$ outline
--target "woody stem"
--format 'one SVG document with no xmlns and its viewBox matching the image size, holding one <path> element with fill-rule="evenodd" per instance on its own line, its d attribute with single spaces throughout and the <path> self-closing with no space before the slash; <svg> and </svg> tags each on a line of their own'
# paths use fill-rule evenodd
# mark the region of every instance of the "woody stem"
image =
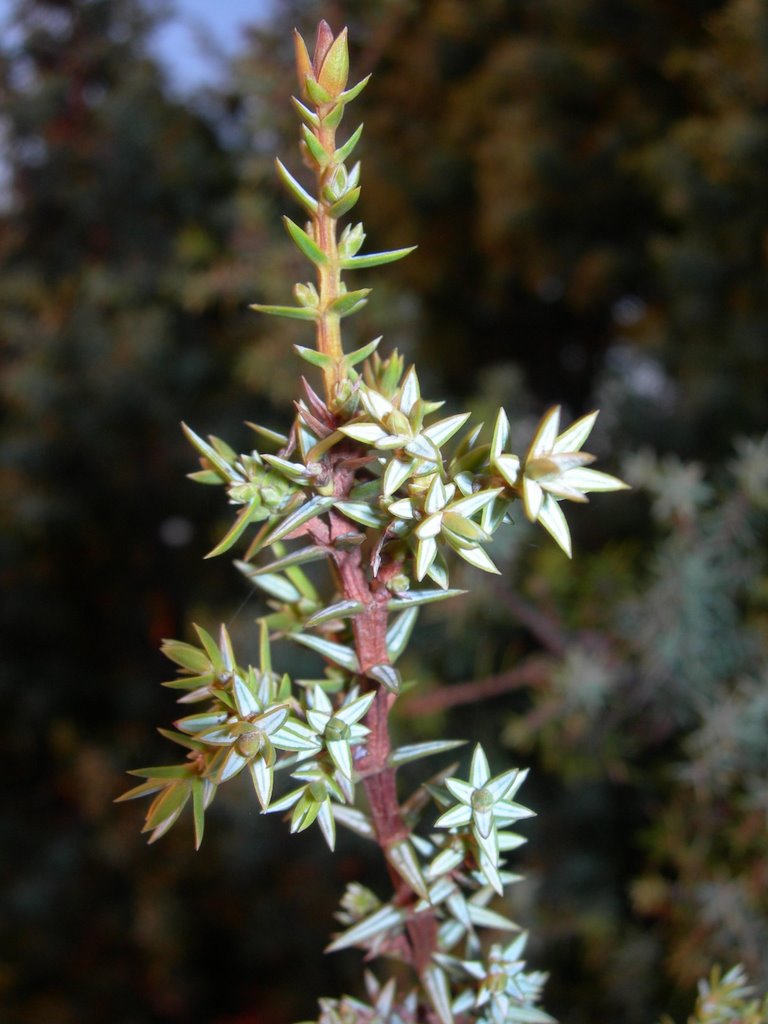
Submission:
<svg viewBox="0 0 768 1024">
<path fill-rule="evenodd" d="M 389 729 L 389 715 L 396 696 L 380 686 L 365 721 L 369 730 L 365 756 L 356 766 L 366 793 L 378 844 L 385 855 L 392 845 L 407 838 L 409 831 L 403 819 L 396 789 L 395 769 L 389 763 L 391 748 Z M 356 652 L 362 675 L 373 666 L 389 663 L 386 639 L 388 591 L 379 577 L 369 582 L 364 571 L 359 547 L 336 553 L 335 562 L 344 596 L 364 603 L 367 609 L 353 619 Z M 413 968 L 421 975 L 429 965 L 436 949 L 437 924 L 433 913 L 424 912 L 413 916 L 406 925 Z M 397 904 L 406 907 L 416 904 L 417 896 L 390 866 L 390 874 Z"/>
</svg>

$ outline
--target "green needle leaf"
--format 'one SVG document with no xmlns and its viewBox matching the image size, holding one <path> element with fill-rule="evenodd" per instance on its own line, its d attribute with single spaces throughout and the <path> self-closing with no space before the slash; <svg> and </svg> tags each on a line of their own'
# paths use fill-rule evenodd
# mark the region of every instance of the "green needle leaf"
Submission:
<svg viewBox="0 0 768 1024">
<path fill-rule="evenodd" d="M 161 735 L 187 749 L 199 752 L 205 750 L 205 744 L 195 740 L 187 736 L 159 727 L 158 731 Z"/>
<path fill-rule="evenodd" d="M 221 475 L 223 479 L 229 482 L 244 482 L 244 477 L 235 470 L 226 459 L 221 456 L 214 447 L 206 442 L 184 423 L 182 423 L 182 428 L 187 438 L 198 451 Z"/>
<path fill-rule="evenodd" d="M 319 105 L 324 105 L 332 102 L 333 98 L 318 82 L 307 76 L 305 83 L 307 93 L 312 101 Z"/>
<path fill-rule="evenodd" d="M 333 952 L 363 943 L 378 936 L 382 936 L 401 924 L 403 917 L 403 912 L 386 904 L 369 917 L 363 919 L 341 934 L 326 947 L 326 952 Z"/>
<path fill-rule="evenodd" d="M 246 421 L 247 426 L 261 436 L 280 447 L 282 447 L 288 444 L 288 437 L 281 433 L 252 422 Z"/>
<path fill-rule="evenodd" d="M 305 485 L 311 482 L 313 476 L 302 463 L 294 463 L 275 455 L 265 454 L 262 459 L 275 469 L 283 476 L 292 482 L 301 485 Z"/>
<path fill-rule="evenodd" d="M 131 770 L 127 773 L 141 778 L 161 780 L 176 780 L 189 778 L 193 771 L 192 764 L 185 764 L 181 765 L 162 766 Z"/>
<path fill-rule="evenodd" d="M 232 526 L 217 546 L 204 557 L 211 558 L 220 555 L 232 547 L 244 532 L 253 519 L 254 514 L 261 509 L 261 498 L 255 497 L 248 505 L 243 507 Z"/>
<path fill-rule="evenodd" d="M 434 1009 L 439 1019 L 441 1024 L 455 1024 L 451 1008 L 451 993 L 447 975 L 440 967 L 433 965 L 426 970 L 422 978 L 424 986 Z"/>
<path fill-rule="evenodd" d="M 429 896 L 428 890 L 417 855 L 411 844 L 406 838 L 389 846 L 385 852 L 386 859 L 395 870 L 407 883 L 413 891 L 423 899 L 428 900 Z"/>
<path fill-rule="evenodd" d="M 316 242 L 300 227 L 288 217 L 284 215 L 283 222 L 287 231 L 299 250 L 313 263 L 318 266 L 325 266 L 328 261 L 327 256 Z"/>
<path fill-rule="evenodd" d="M 248 763 L 249 772 L 256 794 L 263 812 L 268 808 L 272 793 L 273 781 L 273 771 L 266 763 L 262 757 L 257 757 Z"/>
<path fill-rule="evenodd" d="M 414 469 L 416 464 L 414 460 L 402 461 L 394 457 L 388 464 L 382 480 L 382 494 L 385 496 L 393 495 L 399 488 L 409 477 Z"/>
<path fill-rule="evenodd" d="M 364 526 L 374 528 L 383 526 L 386 522 L 386 517 L 379 512 L 371 508 L 371 506 L 364 502 L 346 501 L 336 501 L 335 508 L 348 518 Z"/>
<path fill-rule="evenodd" d="M 330 160 L 330 156 L 326 151 L 317 137 L 306 125 L 302 125 L 302 137 L 311 156 L 321 169 L 326 167 Z"/>
<path fill-rule="evenodd" d="M 331 800 L 327 799 L 321 803 L 317 816 L 317 820 L 324 838 L 330 850 L 333 851 L 335 847 L 335 821 Z"/>
<path fill-rule="evenodd" d="M 386 644 L 391 663 L 395 663 L 405 649 L 412 633 L 418 614 L 418 608 L 412 607 L 407 609 L 394 619 L 386 634 Z"/>
<path fill-rule="evenodd" d="M 339 100 L 346 105 L 353 100 L 363 91 L 371 77 L 370 73 L 354 86 L 340 94 Z"/>
<path fill-rule="evenodd" d="M 343 360 L 345 367 L 350 368 L 355 366 L 362 362 L 374 353 L 382 339 L 380 336 L 375 339 L 366 345 L 345 355 Z M 346 265 L 342 262 L 342 266 Z"/>
<path fill-rule="evenodd" d="M 328 307 L 328 312 L 336 313 L 338 316 L 343 317 L 348 315 L 360 308 L 364 305 L 371 291 L 370 287 L 343 294 L 336 298 Z"/>
<path fill-rule="evenodd" d="M 195 630 L 217 674 L 221 675 L 227 670 L 222 655 L 216 642 L 208 632 L 197 624 L 193 624 Z"/>
<path fill-rule="evenodd" d="M 343 118 L 344 110 L 344 102 L 337 102 L 335 106 L 331 109 L 329 113 L 325 114 L 322 119 L 322 126 L 326 128 L 330 128 L 334 129 L 338 127 Z"/>
<path fill-rule="evenodd" d="M 436 590 L 425 590 L 407 591 L 387 603 L 388 610 L 396 611 L 444 600 L 465 594 L 466 590 L 456 589 L 444 590 L 440 589 Z"/>
<path fill-rule="evenodd" d="M 337 619 L 351 617 L 361 613 L 365 610 L 365 606 L 362 602 L 353 600 L 344 600 L 320 610 L 314 614 L 305 622 L 305 626 L 311 628 L 316 627 L 330 621 Z"/>
<path fill-rule="evenodd" d="M 174 640 L 163 640 L 161 650 L 164 655 L 181 667 L 189 670 L 196 674 L 203 674 L 207 672 L 210 666 L 209 660 L 204 652 L 190 644 Z"/>
<path fill-rule="evenodd" d="M 290 604 L 298 602 L 301 598 L 301 594 L 294 584 L 279 573 L 263 573 L 259 575 L 254 574 L 250 565 L 237 560 L 236 566 L 251 583 L 269 595 L 282 602 Z"/>
<path fill-rule="evenodd" d="M 324 369 L 329 368 L 333 366 L 334 360 L 329 356 L 314 349 L 298 345 L 293 345 L 294 349 L 301 358 L 312 365 Z"/>
<path fill-rule="evenodd" d="M 115 798 L 115 802 L 125 802 L 156 793 L 164 788 L 164 784 L 160 782 L 149 781 L 127 791 L 119 796 Z"/>
<path fill-rule="evenodd" d="M 466 740 L 437 740 L 401 746 L 391 753 L 387 762 L 394 767 L 402 765 L 418 759 L 449 751 L 465 744 Z"/>
<path fill-rule="evenodd" d="M 346 142 L 334 152 L 333 159 L 335 164 L 339 164 L 344 163 L 354 150 L 361 137 L 363 131 L 364 125 L 361 123 Z"/>
<path fill-rule="evenodd" d="M 290 635 L 290 639 L 320 654 L 327 659 L 351 672 L 359 672 L 359 665 L 357 657 L 353 649 L 345 645 L 338 644 L 321 637 L 308 634 L 294 633 Z"/>
<path fill-rule="evenodd" d="M 299 549 L 279 558 L 268 564 L 260 567 L 248 566 L 248 576 L 250 577 L 279 571 L 291 566 L 298 565 L 320 560 L 327 557 L 327 553 L 325 549 L 318 546 L 311 546 Z"/>
<path fill-rule="evenodd" d="M 376 838 L 375 831 L 369 818 L 363 812 L 358 809 L 338 804 L 333 804 L 332 809 L 336 822 L 343 825 L 361 837 L 372 840 Z"/>
<path fill-rule="evenodd" d="M 458 431 L 471 415 L 467 413 L 465 414 L 458 414 L 442 420 L 424 429 L 423 433 L 439 448 Z"/>
<path fill-rule="evenodd" d="M 281 539 L 319 515 L 331 508 L 336 500 L 331 496 L 317 496 L 304 503 L 295 511 L 284 519 L 262 542 L 262 547 L 266 544 L 272 544 Z"/>
<path fill-rule="evenodd" d="M 295 97 L 291 97 L 292 103 L 302 118 L 312 127 L 319 128 L 320 122 L 318 116 Z"/>
<path fill-rule="evenodd" d="M 318 203 L 301 185 L 291 174 L 282 162 L 276 158 L 275 164 L 279 175 L 282 181 L 294 197 L 310 214 L 314 214 L 318 208 Z"/>
<path fill-rule="evenodd" d="M 328 208 L 328 215 L 333 218 L 338 218 L 342 216 L 354 207 L 358 200 L 361 192 L 360 186 L 350 189 L 338 200 Z"/>
<path fill-rule="evenodd" d="M 196 850 L 199 850 L 202 843 L 204 831 L 205 793 L 204 783 L 202 779 L 197 779 L 192 785 L 193 812 L 194 816 L 195 846 Z"/>
<path fill-rule="evenodd" d="M 265 314 L 306 321 L 315 320 L 318 314 L 316 310 L 305 307 L 281 306 L 273 305 L 251 304 L 249 308 Z"/>
<path fill-rule="evenodd" d="M 474 925 L 505 931 L 519 931 L 519 926 L 508 918 L 487 908 L 468 902 L 467 905 L 470 919 Z"/>
<path fill-rule="evenodd" d="M 369 668 L 366 673 L 369 677 L 374 679 L 379 682 L 392 692 L 397 694 L 400 690 L 402 682 L 400 674 L 392 665 L 383 664 Z"/>
<path fill-rule="evenodd" d="M 572 555 L 570 531 L 565 517 L 557 501 L 552 497 L 548 495 L 543 500 L 538 516 L 538 520 L 550 534 L 570 559 Z"/>
<path fill-rule="evenodd" d="M 352 256 L 340 261 L 340 266 L 344 269 L 354 270 L 357 269 L 365 269 L 387 264 L 403 258 L 415 250 L 417 246 L 413 246 L 400 249 L 358 256 Z"/>
</svg>

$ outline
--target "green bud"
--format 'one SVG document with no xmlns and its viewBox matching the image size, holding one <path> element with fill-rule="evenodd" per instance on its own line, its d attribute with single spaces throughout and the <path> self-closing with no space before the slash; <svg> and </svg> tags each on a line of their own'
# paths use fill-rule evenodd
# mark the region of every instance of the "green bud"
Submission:
<svg viewBox="0 0 768 1024">
<path fill-rule="evenodd" d="M 381 907 L 381 901 L 374 893 L 357 882 L 353 882 L 348 885 L 344 895 L 341 900 L 341 908 L 354 920 L 360 920 L 373 913 Z"/>
<path fill-rule="evenodd" d="M 558 475 L 560 473 L 560 469 L 556 462 L 545 456 L 530 459 L 526 462 L 525 469 L 525 474 L 530 478 L 536 480 Z"/>
<path fill-rule="evenodd" d="M 508 981 L 508 975 L 503 971 L 493 970 L 486 977 L 484 985 L 485 990 L 492 994 L 500 994 L 505 991 Z"/>
<path fill-rule="evenodd" d="M 359 391 L 355 386 L 353 381 L 346 377 L 337 382 L 330 407 L 333 412 L 345 419 L 351 418 L 357 410 L 359 405 Z"/>
<path fill-rule="evenodd" d="M 297 283 L 294 287 L 294 295 L 301 306 L 308 308 L 316 309 L 319 304 L 319 296 L 313 283 L 309 282 L 305 284 Z"/>
<path fill-rule="evenodd" d="M 387 398 L 391 398 L 398 388 L 404 369 L 404 360 L 396 348 L 385 361 L 376 353 L 368 362 L 364 368 L 364 379 L 369 388 L 378 392 Z"/>
<path fill-rule="evenodd" d="M 410 578 L 403 573 L 401 573 L 391 578 L 388 584 L 388 589 L 395 594 L 401 594 L 407 592 L 410 587 Z"/>
<path fill-rule="evenodd" d="M 279 509 L 282 505 L 284 494 L 283 490 L 276 487 L 270 484 L 262 487 L 261 495 L 263 503 L 267 509 Z"/>
<path fill-rule="evenodd" d="M 392 434 L 409 436 L 411 432 L 409 420 L 400 410 L 394 410 L 385 416 L 382 422 L 386 429 Z"/>
<path fill-rule="evenodd" d="M 471 805 L 473 810 L 480 812 L 486 812 L 492 809 L 494 802 L 493 794 L 487 788 L 481 788 L 476 790 L 472 793 L 471 800 Z"/>
<path fill-rule="evenodd" d="M 332 717 L 327 724 L 324 733 L 326 739 L 330 741 L 349 741 L 351 734 L 351 727 L 341 719 L 337 717 Z"/>
<path fill-rule="evenodd" d="M 339 240 L 339 255 L 343 258 L 354 256 L 361 248 L 365 239 L 365 234 L 362 223 L 358 223 L 353 227 L 348 225 L 342 233 Z"/>
<path fill-rule="evenodd" d="M 252 478 L 248 482 L 231 486 L 227 492 L 232 503 L 245 505 L 255 501 L 255 507 L 250 521 L 256 522 L 263 520 L 284 508 L 297 489 L 290 481 L 268 469 L 260 467 L 254 467 Z"/>
<path fill-rule="evenodd" d="M 344 195 L 348 186 L 348 175 L 345 167 L 342 163 L 338 165 L 330 179 L 323 188 L 323 196 L 329 203 L 334 203 Z"/>
<path fill-rule="evenodd" d="M 257 755 L 261 750 L 264 744 L 265 736 L 261 730 L 254 729 L 244 733 L 237 738 L 235 745 L 238 752 L 244 757 L 251 758 Z"/>
</svg>

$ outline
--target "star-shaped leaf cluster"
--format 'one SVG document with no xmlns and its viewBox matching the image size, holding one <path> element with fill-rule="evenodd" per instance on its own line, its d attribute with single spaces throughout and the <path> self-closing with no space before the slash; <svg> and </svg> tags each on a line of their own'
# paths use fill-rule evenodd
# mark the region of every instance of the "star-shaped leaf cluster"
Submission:
<svg viewBox="0 0 768 1024">
<path fill-rule="evenodd" d="M 198 482 L 208 484 L 225 484 L 230 504 L 241 507 L 233 524 L 222 539 L 209 554 L 208 558 L 224 553 L 239 539 L 249 525 L 286 514 L 304 501 L 297 484 L 309 482 L 309 477 L 297 477 L 265 464 L 265 458 L 255 449 L 249 453 L 239 455 L 225 442 L 213 435 L 207 442 L 187 426 L 183 425 L 187 437 L 200 454 L 202 469 L 189 475 Z"/>
<path fill-rule="evenodd" d="M 157 793 L 148 813 L 144 829 L 152 832 L 150 842 L 160 837 L 174 824 L 190 797 L 194 800 L 196 843 L 202 842 L 204 810 L 210 805 L 218 786 L 247 768 L 262 809 L 267 809 L 271 798 L 278 751 L 286 752 L 301 760 L 314 756 L 322 750 L 322 743 L 315 731 L 300 719 L 301 707 L 291 695 L 291 680 L 273 672 L 268 632 L 261 623 L 260 666 L 243 668 L 236 662 L 229 633 L 222 625 L 217 643 L 203 628 L 196 627 L 201 646 L 173 640 L 164 642 L 163 652 L 180 667 L 180 676 L 166 685 L 188 691 L 179 699 L 183 703 L 208 701 L 206 708 L 177 720 L 174 731 L 162 731 L 167 737 L 190 750 L 186 764 L 139 769 L 131 773 L 148 780 L 120 797 L 125 800 Z"/>
<path fill-rule="evenodd" d="M 526 515 L 532 523 L 538 521 L 552 536 L 569 557 L 571 556 L 571 539 L 568 525 L 559 503 L 564 499 L 585 504 L 588 492 L 606 492 L 625 489 L 629 486 L 614 476 L 589 468 L 594 456 L 581 450 L 593 427 L 598 413 L 592 412 L 579 419 L 563 432 L 558 434 L 561 408 L 556 405 L 545 414 L 532 440 L 527 453 L 516 476 L 514 470 L 514 461 L 500 453 L 495 457 L 495 464 L 510 485 L 521 497 Z"/>
<path fill-rule="evenodd" d="M 523 956 L 528 936 L 522 931 L 506 946 L 496 943 L 492 945 L 486 957 L 482 959 L 468 959 L 439 955 L 435 958 L 452 977 L 460 982 L 460 993 L 451 1006 L 453 1014 L 474 1013 L 478 1019 L 489 1024 L 554 1024 L 553 1018 L 537 1006 L 547 976 L 541 972 L 526 971 L 526 962 Z"/>
<path fill-rule="evenodd" d="M 390 978 L 383 986 L 370 971 L 366 971 L 365 982 L 368 1003 L 346 995 L 339 999 L 321 999 L 318 1024 L 410 1024 L 415 1020 L 418 1008 L 417 993 L 415 989 L 403 995 L 398 995 L 395 978 Z"/>
<path fill-rule="evenodd" d="M 498 573 L 496 566 L 482 545 L 490 541 L 491 537 L 474 518 L 492 503 L 500 492 L 500 488 L 480 490 L 465 496 L 456 496 L 457 487 L 454 483 L 444 483 L 440 473 L 436 472 L 420 479 L 421 486 L 411 486 L 409 496 L 388 503 L 388 512 L 394 519 L 393 531 L 401 535 L 407 535 L 414 550 L 416 579 L 420 581 L 428 574 L 439 586 L 448 587 L 447 571 L 443 558 L 438 559 L 440 542 L 446 544 L 463 559 L 476 567 L 488 572 Z"/>
<path fill-rule="evenodd" d="M 432 402 L 422 399 L 416 370 L 411 366 L 394 394 L 389 397 L 381 391 L 362 382 L 359 386 L 359 396 L 363 411 L 360 416 L 339 428 L 343 434 L 377 451 L 392 453 L 381 461 L 384 467 L 381 488 L 382 497 L 387 497 L 395 493 L 410 477 L 431 473 L 442 466 L 441 448 L 465 423 L 469 414 L 453 415 L 429 424 L 424 423 L 427 416 L 441 407 L 442 402 Z"/>
<path fill-rule="evenodd" d="M 320 686 L 316 686 L 313 691 L 312 707 L 307 709 L 306 714 L 307 723 L 327 750 L 338 771 L 348 780 L 352 781 L 353 771 L 352 745 L 360 743 L 368 734 L 369 730 L 359 722 L 364 717 L 375 697 L 375 691 L 359 696 L 352 691 L 342 705 L 335 711 L 328 696 Z"/>
<path fill-rule="evenodd" d="M 316 684 L 308 694 L 305 712 L 306 725 L 297 721 L 289 729 L 301 742 L 312 745 L 314 754 L 323 751 L 328 755 L 314 757 L 310 765 L 301 765 L 290 774 L 303 784 L 269 806 L 270 813 L 293 808 L 291 820 L 291 832 L 303 831 L 317 820 L 326 841 L 332 850 L 335 844 L 335 821 L 332 800 L 350 804 L 354 799 L 353 746 L 362 742 L 370 731 L 359 722 L 365 715 L 375 697 L 375 691 L 360 696 L 354 688 L 348 692 L 340 705 L 336 709 L 321 686 Z"/>
<path fill-rule="evenodd" d="M 510 769 L 492 778 L 486 756 L 480 744 L 477 744 L 472 758 L 469 781 L 453 778 L 445 779 L 445 785 L 449 792 L 458 802 L 437 820 L 436 827 L 455 829 L 469 829 L 476 844 L 478 867 L 490 885 L 498 892 L 502 892 L 502 881 L 499 872 L 502 830 L 517 821 L 534 815 L 533 811 L 513 801 L 514 797 L 527 776 L 527 770 Z"/>
</svg>

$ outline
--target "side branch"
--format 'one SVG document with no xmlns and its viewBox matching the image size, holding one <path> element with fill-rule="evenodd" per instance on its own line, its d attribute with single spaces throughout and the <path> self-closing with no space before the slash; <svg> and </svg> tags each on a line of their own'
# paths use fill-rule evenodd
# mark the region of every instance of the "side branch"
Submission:
<svg viewBox="0 0 768 1024">
<path fill-rule="evenodd" d="M 541 683 L 549 677 L 551 664 L 547 659 L 533 657 L 516 668 L 506 672 L 476 680 L 442 687 L 436 691 L 409 700 L 403 711 L 406 716 L 410 718 L 433 714 L 450 708 L 478 702 L 485 699 L 490 699 L 526 686 Z"/>
</svg>

